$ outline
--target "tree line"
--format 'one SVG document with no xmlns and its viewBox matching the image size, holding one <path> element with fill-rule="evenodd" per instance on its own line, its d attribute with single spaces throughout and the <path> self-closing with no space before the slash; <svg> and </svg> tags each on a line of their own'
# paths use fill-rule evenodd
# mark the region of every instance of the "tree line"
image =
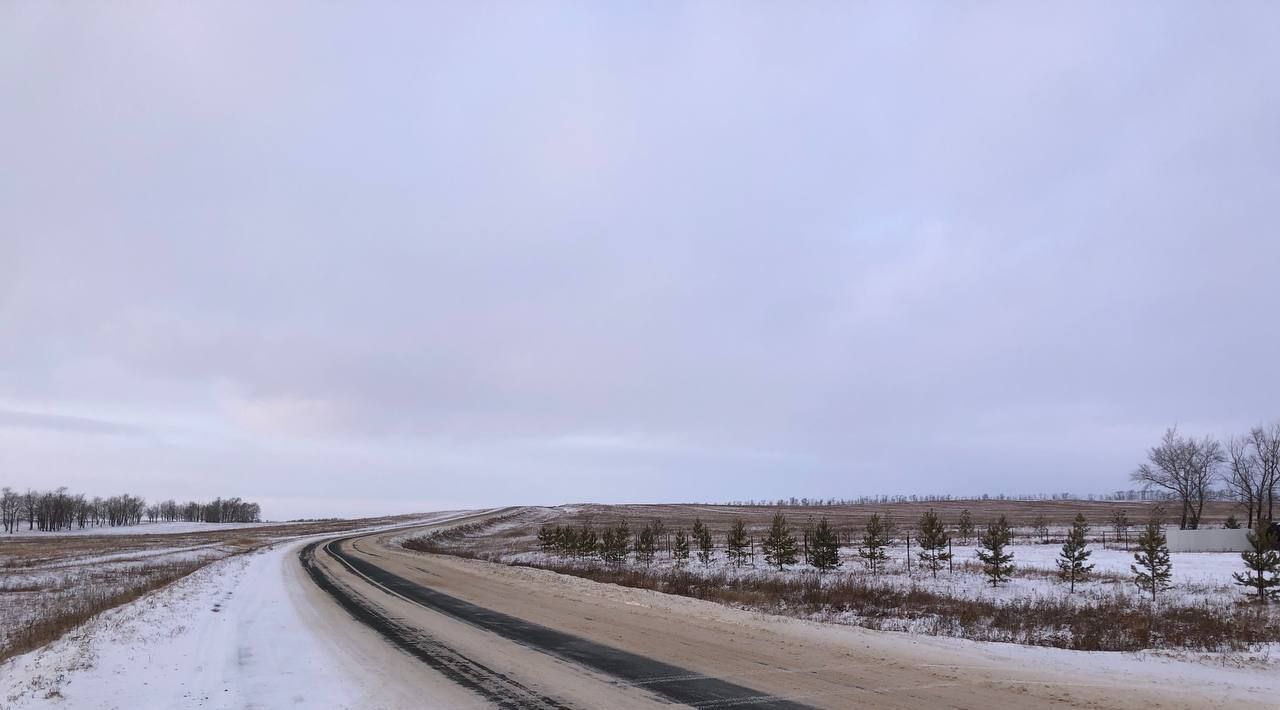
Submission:
<svg viewBox="0 0 1280 710">
<path fill-rule="evenodd" d="M 114 527 L 140 524 L 145 517 L 150 522 L 260 522 L 261 510 L 259 504 L 235 498 L 217 498 L 212 501 L 179 503 L 173 499 L 148 505 L 142 497 L 125 494 L 103 498 L 69 493 L 66 487 L 44 491 L 28 490 L 22 493 L 5 486 L 0 491 L 0 522 L 5 533 L 14 534 L 25 524 L 26 529 L 50 532 L 95 527 Z"/>
<path fill-rule="evenodd" d="M 905 564 L 911 570 L 914 541 L 915 564 L 936 578 L 941 571 L 953 572 L 952 530 L 966 543 L 976 537 L 975 557 L 992 588 L 1008 583 L 1014 574 L 1013 528 L 1003 514 L 979 530 L 968 510 L 963 510 L 955 524 L 948 526 L 933 509 L 923 512 L 912 529 L 905 531 Z M 598 530 L 587 522 L 579 526 L 543 525 L 538 532 L 538 544 L 542 551 L 583 560 L 597 559 L 610 564 L 623 564 L 632 553 L 636 562 L 651 565 L 668 528 L 660 519 L 647 522 L 634 538 L 626 519 Z M 822 574 L 841 567 L 839 536 L 825 516 L 803 529 L 799 540 L 781 511 L 775 513 L 760 546 L 765 562 L 781 571 L 802 560 Z M 1133 583 L 1156 603 L 1159 593 L 1171 587 L 1172 563 L 1163 528 L 1163 509 L 1157 506 L 1137 537 L 1131 569 Z M 1233 573 L 1234 581 L 1259 603 L 1280 598 L 1280 555 L 1259 530 L 1249 532 L 1250 550 L 1242 554 L 1245 572 Z M 1074 593 L 1077 584 L 1087 581 L 1093 568 L 1089 546 L 1090 523 L 1082 513 L 1077 513 L 1056 560 L 1059 578 Z M 857 556 L 871 575 L 884 574 L 899 527 L 891 515 L 875 512 L 867 518 L 856 547 Z M 709 528 L 698 517 L 689 532 L 680 527 L 671 535 L 668 550 L 675 566 L 687 565 L 692 554 L 706 567 L 716 558 L 717 545 Z M 724 535 L 723 558 L 736 567 L 755 563 L 755 537 L 748 535 L 743 519 L 735 519 Z M 1131 524 L 1124 511 L 1117 511 L 1111 522 L 1114 529 L 1127 532 Z"/>
</svg>

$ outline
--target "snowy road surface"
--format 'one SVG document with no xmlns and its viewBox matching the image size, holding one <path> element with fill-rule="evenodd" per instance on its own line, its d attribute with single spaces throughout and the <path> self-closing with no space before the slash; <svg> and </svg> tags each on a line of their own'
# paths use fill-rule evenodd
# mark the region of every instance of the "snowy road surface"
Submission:
<svg viewBox="0 0 1280 710">
<path fill-rule="evenodd" d="M 390 543 L 399 533 L 385 531 L 326 546 L 297 541 L 215 563 L 170 588 L 105 614 L 60 641 L 0 666 L 0 708 L 313 708 L 646 707 L 682 702 L 704 707 L 956 707 L 989 710 L 1046 706 L 1200 708 L 1275 707 L 1280 685 L 1272 671 L 1112 653 L 1084 653 L 877 632 L 740 611 L 707 602 L 591 582 L 539 570 L 412 553 Z M 332 586 L 320 587 L 298 559 L 310 545 L 314 572 Z"/>
</svg>

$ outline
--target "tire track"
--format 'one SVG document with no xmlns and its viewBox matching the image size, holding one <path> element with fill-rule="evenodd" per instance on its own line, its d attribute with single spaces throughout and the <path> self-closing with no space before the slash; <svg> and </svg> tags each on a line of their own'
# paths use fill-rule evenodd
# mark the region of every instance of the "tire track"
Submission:
<svg viewBox="0 0 1280 710">
<path fill-rule="evenodd" d="M 360 557 L 341 551 L 341 543 L 354 538 L 345 538 L 324 544 L 325 552 L 360 576 L 389 592 L 425 608 L 441 613 L 540 652 L 611 676 L 630 686 L 637 686 L 670 701 L 695 707 L 748 707 L 775 710 L 799 710 L 808 706 L 616 648 L 485 608 L 426 587 L 387 571 Z"/>
<path fill-rule="evenodd" d="M 452 681 L 474 692 L 498 707 L 511 709 L 532 708 L 543 710 L 569 710 L 569 707 L 548 696 L 540 694 L 506 675 L 466 657 L 425 633 L 404 624 L 388 615 L 374 604 L 346 590 L 343 586 L 327 575 L 314 558 L 315 549 L 322 542 L 315 542 L 304 547 L 299 554 L 302 565 L 314 583 L 336 600 L 339 605 L 357 620 L 373 629 L 397 646 L 444 675 Z"/>
</svg>

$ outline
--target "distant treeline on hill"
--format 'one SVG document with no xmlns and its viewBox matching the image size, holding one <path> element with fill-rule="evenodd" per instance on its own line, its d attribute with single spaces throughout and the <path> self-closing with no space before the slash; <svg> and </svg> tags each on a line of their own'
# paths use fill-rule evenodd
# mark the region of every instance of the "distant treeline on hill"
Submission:
<svg viewBox="0 0 1280 710">
<path fill-rule="evenodd" d="M 754 500 L 730 501 L 723 504 L 734 506 L 787 506 L 792 507 L 862 505 L 880 505 L 894 503 L 988 501 L 1142 501 L 1157 502 L 1175 500 L 1177 495 L 1168 491 L 1140 490 L 1121 490 L 1108 493 L 1083 495 L 1068 493 L 958 495 L 887 495 L 865 496 L 853 498 L 820 498 L 794 497 L 772 500 Z M 1208 490 L 1206 494 L 1206 500 L 1233 500 L 1233 494 L 1227 490 Z"/>
<path fill-rule="evenodd" d="M 4 486 L 0 491 L 0 519 L 5 533 L 15 533 L 24 523 L 28 530 L 55 531 L 107 526 L 112 527 L 140 524 L 144 518 L 149 522 L 207 522 L 212 523 L 235 522 L 260 522 L 261 513 L 259 504 L 242 500 L 237 497 L 201 502 L 192 501 L 180 503 L 172 499 L 148 505 L 143 498 L 126 494 L 104 498 L 69 493 L 65 487 L 50 491 L 29 490 L 22 494 Z"/>
</svg>

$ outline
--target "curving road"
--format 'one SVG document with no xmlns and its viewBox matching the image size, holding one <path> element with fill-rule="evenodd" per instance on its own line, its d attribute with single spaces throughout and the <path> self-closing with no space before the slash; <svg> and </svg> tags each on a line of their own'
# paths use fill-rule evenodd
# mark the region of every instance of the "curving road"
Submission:
<svg viewBox="0 0 1280 710">
<path fill-rule="evenodd" d="M 1114 672 L 1042 667 L 1012 655 L 1009 646 L 944 643 L 847 627 L 821 625 L 739 611 L 714 604 L 586 581 L 543 571 L 405 550 L 393 541 L 404 530 L 341 538 L 306 546 L 300 554 L 306 574 L 344 610 L 421 663 L 423 673 L 436 673 L 464 690 L 477 707 L 536 708 L 635 708 L 677 704 L 704 708 L 931 707 L 991 710 L 1050 706 L 1106 708 L 1153 707 L 1178 708 L 1227 707 L 1233 703 L 1209 688 L 1197 693 L 1194 686 L 1168 687 L 1153 679 L 1135 680 Z M 454 699 L 442 703 L 423 698 L 423 705 L 466 705 Z"/>
</svg>

